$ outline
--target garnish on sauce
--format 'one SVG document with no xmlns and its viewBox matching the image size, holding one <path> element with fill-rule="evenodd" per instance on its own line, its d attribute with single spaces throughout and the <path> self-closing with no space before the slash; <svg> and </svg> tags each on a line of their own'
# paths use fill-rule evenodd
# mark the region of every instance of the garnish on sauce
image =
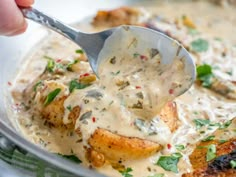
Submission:
<svg viewBox="0 0 236 177">
<path fill-rule="evenodd" d="M 91 85 L 87 84 L 80 83 L 76 80 L 72 80 L 69 84 L 69 89 L 70 93 L 75 89 L 83 89 Z"/>
<path fill-rule="evenodd" d="M 212 72 L 212 68 L 211 66 L 207 64 L 204 64 L 197 67 L 197 79 L 201 81 L 202 82 L 202 86 L 205 87 L 209 88 L 210 86 L 211 88 L 212 81 L 214 77 L 213 73 Z"/>
<path fill-rule="evenodd" d="M 207 145 L 207 149 L 206 160 L 207 162 L 213 160 L 215 157 L 216 159 L 216 145 L 212 144 L 208 146 Z"/>
<path fill-rule="evenodd" d="M 157 174 L 155 174 L 147 177 L 164 177 L 164 174 L 163 173 L 159 173 Z"/>
<path fill-rule="evenodd" d="M 230 162 L 231 168 L 235 169 L 236 167 L 236 160 L 231 160 Z"/>
<path fill-rule="evenodd" d="M 216 136 L 212 135 L 210 136 L 209 136 L 202 140 L 204 142 L 213 140 L 215 137 Z"/>
<path fill-rule="evenodd" d="M 47 71 L 52 72 L 53 72 L 53 70 L 55 66 L 55 62 L 51 57 L 45 56 L 43 57 L 48 60 L 46 68 Z"/>
<path fill-rule="evenodd" d="M 77 49 L 75 52 L 75 53 L 82 54 L 85 52 L 81 49 Z"/>
<path fill-rule="evenodd" d="M 123 175 L 121 176 L 128 177 L 133 177 L 133 175 L 129 173 L 133 171 L 133 169 L 129 167 L 125 169 L 122 171 L 118 171 Z"/>
<path fill-rule="evenodd" d="M 175 173 L 178 173 L 178 169 L 177 165 L 179 161 L 179 160 L 182 156 L 182 154 L 178 153 L 175 153 L 171 154 L 171 156 L 161 156 L 157 162 L 156 164 L 158 165 L 167 171 L 171 171 Z"/>
<path fill-rule="evenodd" d="M 49 93 L 47 97 L 46 98 L 45 103 L 44 101 L 44 106 L 46 106 L 51 103 L 60 92 L 61 90 L 62 89 L 58 88 Z"/>
<path fill-rule="evenodd" d="M 181 151 L 185 149 L 185 146 L 181 144 L 179 145 L 175 145 L 175 148 L 179 151 Z"/>
<path fill-rule="evenodd" d="M 207 40 L 199 38 L 200 39 L 197 39 L 191 42 L 191 47 L 193 51 L 198 52 L 206 52 L 208 50 L 209 46 L 209 44 Z"/>
</svg>

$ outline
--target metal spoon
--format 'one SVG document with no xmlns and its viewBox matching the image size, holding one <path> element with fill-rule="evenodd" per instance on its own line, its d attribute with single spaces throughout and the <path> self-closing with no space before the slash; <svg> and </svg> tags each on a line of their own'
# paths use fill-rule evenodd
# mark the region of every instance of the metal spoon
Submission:
<svg viewBox="0 0 236 177">
<path fill-rule="evenodd" d="M 185 48 L 175 40 L 161 33 L 147 28 L 135 26 L 131 26 L 125 25 L 118 27 L 109 29 L 101 32 L 95 33 L 84 33 L 77 30 L 63 23 L 58 20 L 43 13 L 33 8 L 24 8 L 20 7 L 22 12 L 25 17 L 45 26 L 61 34 L 74 42 L 80 46 L 85 52 L 88 58 L 90 64 L 95 74 L 99 77 L 98 69 L 100 64 L 103 59 L 102 56 L 107 52 L 122 49 L 123 51 L 123 47 L 119 48 L 119 44 L 121 46 L 125 45 L 121 42 L 125 39 L 130 38 L 130 39 L 137 38 L 139 41 L 140 50 L 153 49 L 157 49 L 162 56 L 161 63 L 165 65 L 172 63 L 174 59 L 179 59 L 183 60 L 185 73 L 182 78 L 189 76 L 189 79 L 184 81 L 183 85 L 183 89 L 176 96 L 180 95 L 190 88 L 194 81 L 196 76 L 195 67 L 194 63 L 190 55 Z M 115 44 L 115 48 L 111 49 L 111 44 Z"/>
</svg>

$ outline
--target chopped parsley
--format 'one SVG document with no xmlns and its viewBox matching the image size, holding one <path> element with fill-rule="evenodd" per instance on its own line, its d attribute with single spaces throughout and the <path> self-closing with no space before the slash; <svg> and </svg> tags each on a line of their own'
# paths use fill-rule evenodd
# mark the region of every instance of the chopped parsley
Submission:
<svg viewBox="0 0 236 177">
<path fill-rule="evenodd" d="M 179 145 L 175 145 L 175 148 L 179 151 L 181 151 L 185 149 L 185 146 L 181 144 Z"/>
<path fill-rule="evenodd" d="M 66 69 L 69 71 L 72 71 L 72 66 L 77 63 L 79 62 L 79 60 L 75 60 L 73 61 L 67 65 Z"/>
<path fill-rule="evenodd" d="M 51 57 L 45 56 L 43 57 L 48 60 L 46 68 L 47 71 L 52 72 L 53 72 L 55 66 L 55 62 Z"/>
<path fill-rule="evenodd" d="M 77 49 L 75 52 L 75 53 L 82 54 L 85 52 L 81 49 Z"/>
<path fill-rule="evenodd" d="M 194 119 L 193 122 L 195 123 L 196 127 L 196 129 L 199 129 L 204 126 L 216 126 L 220 128 L 218 129 L 224 129 L 230 126 L 232 122 L 232 120 L 227 121 L 223 123 L 219 123 L 218 121 L 218 123 L 210 122 L 210 120 L 206 119 Z M 210 127 L 207 129 L 211 129 Z"/>
<path fill-rule="evenodd" d="M 164 177 L 164 174 L 163 173 L 159 173 L 157 174 L 155 174 L 147 177 Z"/>
<path fill-rule="evenodd" d="M 236 160 L 232 160 L 231 159 L 230 164 L 233 169 L 236 168 Z"/>
<path fill-rule="evenodd" d="M 212 135 L 210 136 L 209 136 L 202 140 L 204 142 L 213 140 L 215 137 L 216 136 Z"/>
<path fill-rule="evenodd" d="M 121 171 L 118 171 L 123 175 L 121 176 L 128 177 L 133 177 L 133 175 L 129 173 L 133 171 L 132 168 L 129 167 Z"/>
<path fill-rule="evenodd" d="M 219 139 L 219 143 L 222 144 L 228 141 L 228 140 L 221 139 L 220 141 Z"/>
<path fill-rule="evenodd" d="M 212 68 L 211 66 L 207 64 L 202 64 L 204 65 L 199 65 L 197 68 L 197 79 L 201 81 L 202 82 L 202 86 L 205 87 L 209 88 L 210 86 L 211 88 L 212 81 L 214 77 L 213 73 L 212 72 Z"/>
<path fill-rule="evenodd" d="M 115 76 L 119 74 L 120 72 L 120 70 L 116 72 L 111 72 L 111 75 Z"/>
<path fill-rule="evenodd" d="M 70 105 L 66 107 L 67 109 L 67 110 L 71 111 L 72 109 L 71 105 Z"/>
<path fill-rule="evenodd" d="M 79 164 L 79 163 L 83 163 L 82 162 L 77 156 L 73 155 L 63 155 L 58 153 L 57 155 L 58 155 L 64 158 Z"/>
<path fill-rule="evenodd" d="M 209 124 L 210 122 L 210 120 L 206 119 L 195 119 L 193 120 L 195 124 L 197 129 L 199 129 L 204 126 Z"/>
<path fill-rule="evenodd" d="M 38 81 L 33 87 L 33 91 L 36 92 L 38 87 L 44 84 L 43 83 L 42 81 Z"/>
<path fill-rule="evenodd" d="M 69 91 L 71 92 L 75 89 L 83 89 L 91 85 L 87 84 L 84 84 L 79 82 L 75 80 L 72 80 L 69 84 Z"/>
<path fill-rule="evenodd" d="M 233 120 L 228 120 L 230 121 L 226 121 L 225 123 L 219 125 L 219 129 L 223 129 L 227 128 L 231 125 L 232 121 Z"/>
<path fill-rule="evenodd" d="M 62 89 L 58 88 L 54 90 L 48 94 L 44 103 L 44 106 L 46 106 L 51 103 L 60 92 L 61 90 Z"/>
<path fill-rule="evenodd" d="M 179 159 L 183 156 L 179 153 L 175 153 L 171 154 L 171 156 L 161 156 L 157 162 L 156 165 L 160 166 L 161 167 L 167 171 L 171 171 L 175 173 L 178 173 L 178 169 L 177 165 L 179 161 Z"/>
<path fill-rule="evenodd" d="M 210 144 L 212 145 L 207 146 L 207 150 L 206 159 L 207 162 L 213 160 L 215 157 L 216 159 L 216 145 L 214 144 Z"/>
<path fill-rule="evenodd" d="M 193 51 L 198 52 L 206 52 L 208 50 L 209 46 L 209 44 L 207 40 L 199 38 L 200 39 L 197 39 L 191 42 L 191 47 Z"/>
</svg>

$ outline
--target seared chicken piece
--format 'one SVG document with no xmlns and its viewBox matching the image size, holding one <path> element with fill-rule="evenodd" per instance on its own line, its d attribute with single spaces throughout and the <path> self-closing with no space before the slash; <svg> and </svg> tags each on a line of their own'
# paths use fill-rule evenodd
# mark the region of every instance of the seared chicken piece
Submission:
<svg viewBox="0 0 236 177">
<path fill-rule="evenodd" d="M 230 160 L 235 160 L 236 158 L 236 151 L 235 153 L 236 145 L 236 139 L 232 139 L 227 142 L 220 144 L 218 141 L 214 140 L 215 141 L 202 142 L 197 146 L 200 148 L 196 148 L 190 156 L 190 160 L 193 167 L 194 171 L 193 173 L 184 174 L 183 177 L 231 177 L 236 176 L 236 170 L 231 168 L 230 164 Z M 208 148 L 202 148 L 200 147 L 205 147 L 211 145 L 216 145 L 216 157 L 215 159 L 208 162 L 206 161 L 207 149 Z"/>
<path fill-rule="evenodd" d="M 124 160 L 128 160 L 139 159 L 147 157 L 152 155 L 162 149 L 162 145 L 151 141 L 137 138 L 133 137 L 127 137 L 116 134 L 104 129 L 98 128 L 93 134 L 88 141 L 88 142 L 91 147 L 88 152 L 88 158 L 94 166 L 99 167 L 105 163 L 105 159 L 111 162 L 117 162 L 115 163 L 121 162 Z M 160 116 L 163 121 L 167 124 L 171 131 L 177 130 L 177 123 L 178 121 L 176 104 L 174 103 L 168 103 L 162 110 Z"/>
<path fill-rule="evenodd" d="M 120 8 L 108 11 L 99 11 L 93 20 L 93 25 L 96 26 L 106 26 L 113 27 L 121 25 L 140 25 L 140 19 L 144 14 L 139 9 L 127 7 L 122 7 Z"/>
<path fill-rule="evenodd" d="M 103 154 L 107 160 L 115 161 L 117 162 L 125 160 L 136 159 L 144 158 L 150 156 L 159 151 L 162 147 L 160 144 L 150 141 L 133 137 L 127 137 L 116 134 L 104 129 L 98 128 L 93 134 L 90 138 L 88 142 L 93 149 L 99 153 Z"/>
</svg>

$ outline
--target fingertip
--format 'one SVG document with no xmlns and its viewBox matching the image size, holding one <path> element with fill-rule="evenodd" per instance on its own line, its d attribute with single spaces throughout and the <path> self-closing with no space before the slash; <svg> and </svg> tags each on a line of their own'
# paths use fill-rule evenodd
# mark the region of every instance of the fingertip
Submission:
<svg viewBox="0 0 236 177">
<path fill-rule="evenodd" d="M 18 6 L 27 7 L 31 6 L 34 2 L 34 0 L 15 0 L 15 1 Z"/>
</svg>

